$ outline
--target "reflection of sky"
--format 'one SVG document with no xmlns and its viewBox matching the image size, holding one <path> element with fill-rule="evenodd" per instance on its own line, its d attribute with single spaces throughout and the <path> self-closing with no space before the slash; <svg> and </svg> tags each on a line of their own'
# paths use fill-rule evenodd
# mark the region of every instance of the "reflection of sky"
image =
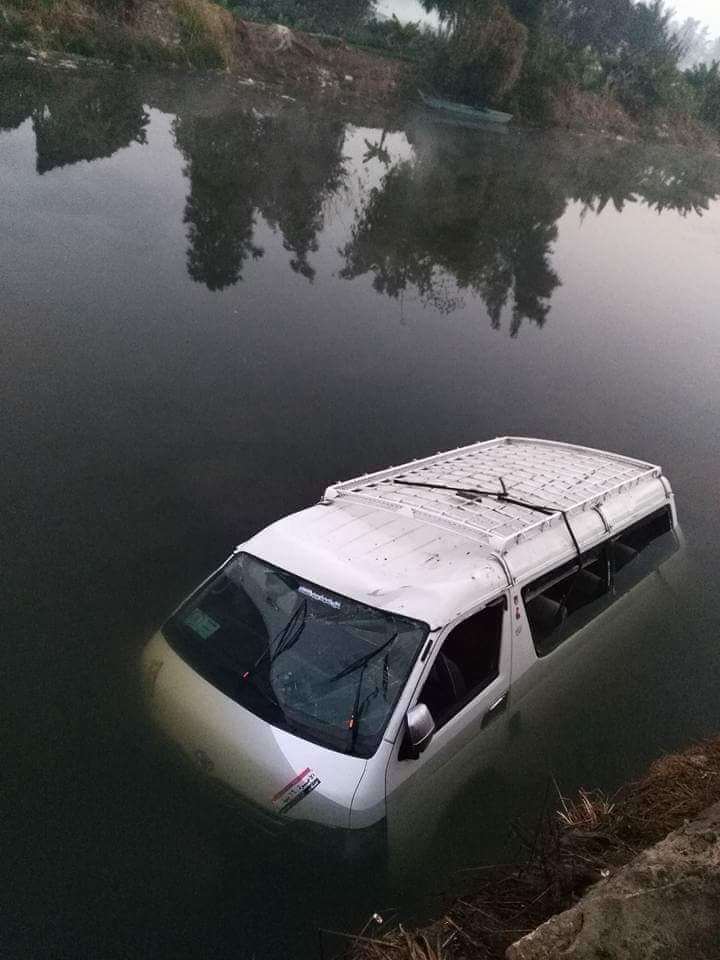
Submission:
<svg viewBox="0 0 720 960">
<path fill-rule="evenodd" d="M 720 250 L 720 206 L 715 202 L 702 217 L 666 212 L 661 216 L 641 204 L 628 204 L 622 214 L 609 207 L 599 216 L 579 217 L 579 205 L 571 205 L 561 219 L 553 261 L 564 282 L 553 298 L 552 320 L 539 339 L 557 349 L 583 351 L 582 343 L 592 343 L 595 364 L 614 380 L 614 373 L 626 370 L 612 390 L 611 406 L 624 396 L 628 416 L 638 416 L 630 410 L 638 400 L 647 409 L 662 396 L 681 407 L 691 401 L 699 409 L 719 403 L 720 395 L 710 384 L 717 381 L 717 360 L 707 347 L 716 337 L 717 305 L 720 301 L 720 278 L 716 266 Z M 620 355 L 619 345 L 630 339 L 634 345 L 633 378 L 625 380 L 629 370 Z M 590 328 L 603 331 L 601 336 L 587 336 Z M 621 417 L 621 403 L 616 412 Z"/>
</svg>

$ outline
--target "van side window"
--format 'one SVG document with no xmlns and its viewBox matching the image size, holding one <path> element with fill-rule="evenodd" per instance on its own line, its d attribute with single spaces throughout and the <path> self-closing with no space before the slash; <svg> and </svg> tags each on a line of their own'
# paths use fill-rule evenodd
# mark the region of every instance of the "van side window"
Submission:
<svg viewBox="0 0 720 960">
<path fill-rule="evenodd" d="M 607 595 L 610 582 L 609 558 L 607 548 L 603 546 L 583 556 L 580 565 L 576 560 L 547 574 L 525 587 L 522 592 L 528 619 L 537 654 L 541 657 L 547 655 L 596 615 L 599 601 Z"/>
<path fill-rule="evenodd" d="M 654 570 L 670 556 L 677 548 L 676 538 L 672 533 L 672 519 L 669 510 L 665 508 L 656 514 L 643 520 L 624 531 L 612 541 L 615 594 L 621 594 L 625 592 Z"/>
<path fill-rule="evenodd" d="M 499 676 L 503 616 L 505 607 L 503 603 L 496 603 L 463 621 L 449 633 L 424 684 L 419 700 L 428 707 L 438 727 L 442 726 L 464 706 Z"/>
</svg>

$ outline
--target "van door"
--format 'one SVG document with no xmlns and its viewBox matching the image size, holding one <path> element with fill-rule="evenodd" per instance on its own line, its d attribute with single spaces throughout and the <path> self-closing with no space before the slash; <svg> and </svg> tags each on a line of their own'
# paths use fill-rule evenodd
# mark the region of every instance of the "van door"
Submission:
<svg viewBox="0 0 720 960">
<path fill-rule="evenodd" d="M 436 730 L 428 746 L 418 758 L 412 758 L 404 732 L 399 735 L 389 761 L 386 778 L 388 845 L 391 861 L 405 872 L 430 848 L 445 816 L 453 814 L 454 801 L 494 758 L 505 735 L 511 664 L 511 629 L 505 597 L 451 626 L 424 673 L 412 703 L 425 703 L 435 720 Z"/>
</svg>

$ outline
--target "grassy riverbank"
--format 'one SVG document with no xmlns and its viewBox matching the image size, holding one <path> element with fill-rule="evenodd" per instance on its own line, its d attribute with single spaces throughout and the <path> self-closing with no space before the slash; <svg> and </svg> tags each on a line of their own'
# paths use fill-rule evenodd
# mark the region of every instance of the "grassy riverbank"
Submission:
<svg viewBox="0 0 720 960">
<path fill-rule="evenodd" d="M 275 84 L 291 91 L 301 88 L 341 90 L 345 96 L 356 94 L 381 100 L 401 93 L 410 68 L 406 62 L 350 48 L 341 41 L 331 42 L 287 30 L 280 26 L 247 22 L 211 0 L 156 0 L 121 6 L 97 4 L 89 0 L 0 0 L 0 46 L 21 54 L 52 60 L 59 57 L 88 58 L 120 65 L 173 65 L 186 68 L 224 70 L 256 82 Z"/>
<path fill-rule="evenodd" d="M 171 62 L 202 67 L 229 67 L 234 65 L 241 32 L 235 19 L 224 9 L 206 0 L 164 0 L 156 5 L 142 5 L 132 17 L 79 0 L 3 0 L 0 4 L 0 40 L 32 49 L 106 60 L 120 64 L 136 62 L 167 63 Z"/>
<path fill-rule="evenodd" d="M 250 82 L 270 84 L 287 92 L 338 92 L 343 96 L 378 105 L 390 101 L 411 103 L 417 98 L 416 87 L 429 83 L 427 57 L 404 57 L 402 49 L 373 52 L 336 37 L 303 33 L 277 24 L 255 23 L 210 0 L 0 0 L 0 48 L 40 59 L 66 58 L 70 67 L 82 58 L 120 65 L 162 65 L 233 73 Z M 585 89 L 568 81 L 544 88 L 534 105 L 514 93 L 504 105 L 516 114 L 518 120 L 574 130 L 590 130 L 630 139 L 675 142 L 701 147 L 717 147 L 717 132 L 686 110 L 657 106 L 651 110 L 630 112 L 618 97 L 605 91 Z"/>
<path fill-rule="evenodd" d="M 511 944 L 575 902 L 591 885 L 613 874 L 644 850 L 659 841 L 720 799 L 720 736 L 678 753 L 656 760 L 642 779 L 623 788 L 614 797 L 583 791 L 571 799 L 559 797 L 557 811 L 532 842 L 526 863 L 512 872 L 491 870 L 482 884 L 466 897 L 461 897 L 436 922 L 415 931 L 401 927 L 383 936 L 366 929 L 353 945 L 352 960 L 501 960 Z"/>
</svg>

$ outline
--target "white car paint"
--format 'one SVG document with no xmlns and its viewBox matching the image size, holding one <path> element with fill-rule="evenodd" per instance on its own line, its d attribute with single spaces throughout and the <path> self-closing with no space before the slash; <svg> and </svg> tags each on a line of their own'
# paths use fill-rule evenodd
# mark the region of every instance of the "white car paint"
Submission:
<svg viewBox="0 0 720 960">
<path fill-rule="evenodd" d="M 352 795 L 363 775 L 368 761 L 324 748 L 272 726 L 226 696 L 201 677 L 174 652 L 161 634 L 156 634 L 145 651 L 146 670 L 162 663 L 155 673 L 151 703 L 152 716 L 157 723 L 202 771 L 228 785 L 247 801 L 279 817 L 308 819 L 332 827 L 349 827 Z M 311 788 L 300 801 L 288 806 L 290 786 Z M 292 782 L 305 773 L 297 784 Z"/>
</svg>

